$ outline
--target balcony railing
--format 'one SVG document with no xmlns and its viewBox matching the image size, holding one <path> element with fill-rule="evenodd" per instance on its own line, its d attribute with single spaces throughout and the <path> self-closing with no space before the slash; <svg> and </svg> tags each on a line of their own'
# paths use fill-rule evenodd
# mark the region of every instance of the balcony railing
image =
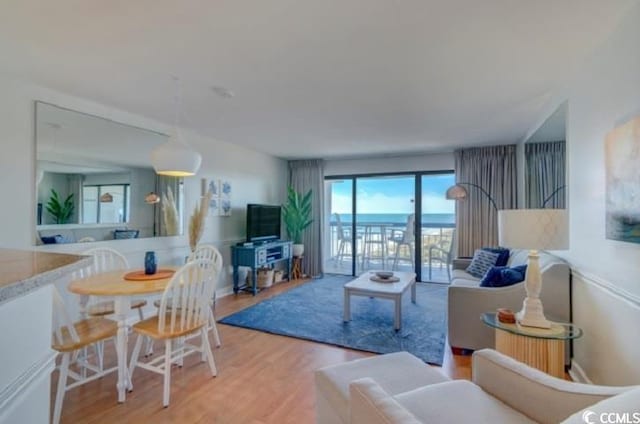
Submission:
<svg viewBox="0 0 640 424">
<path fill-rule="evenodd" d="M 414 256 L 416 240 L 406 235 L 406 224 L 387 222 L 368 222 L 356 226 L 356 237 L 351 237 L 352 226 L 350 222 L 339 224 L 335 221 L 331 221 L 325 244 L 325 272 L 351 273 L 352 261 L 352 240 L 356 247 L 356 272 L 359 274 L 366 271 L 383 269 L 390 270 L 414 270 Z M 422 223 L 420 234 L 416 237 L 422 248 L 422 281 L 448 282 L 450 273 L 450 258 L 454 257 L 454 224 L 434 223 Z"/>
</svg>

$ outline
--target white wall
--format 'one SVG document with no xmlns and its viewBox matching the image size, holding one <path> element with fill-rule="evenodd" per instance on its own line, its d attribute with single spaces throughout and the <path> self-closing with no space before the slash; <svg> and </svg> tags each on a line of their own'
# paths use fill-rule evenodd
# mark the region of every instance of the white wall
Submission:
<svg viewBox="0 0 640 424">
<path fill-rule="evenodd" d="M 426 154 L 419 154 L 408 156 L 391 156 L 359 159 L 327 160 L 325 163 L 325 176 L 380 173 L 410 172 L 417 171 L 446 171 L 454 169 L 454 156 L 452 152 L 450 153 Z"/>
<path fill-rule="evenodd" d="M 136 115 L 24 82 L 0 76 L 0 146 L 2 150 L 0 157 L 0 192 L 4 200 L 0 212 L 0 247 L 32 248 L 35 240 L 35 200 L 34 119 L 34 100 L 41 100 L 71 109 L 111 119 L 119 122 L 166 133 L 170 130 L 168 125 Z M 229 179 L 233 186 L 232 205 L 234 214 L 230 217 L 208 217 L 203 242 L 215 244 L 224 255 L 225 264 L 229 264 L 229 246 L 245 238 L 245 207 L 247 202 L 278 204 L 282 202 L 287 179 L 286 162 L 268 155 L 183 130 L 184 136 L 193 147 L 202 153 L 203 161 L 199 174 L 185 180 L 186 218 L 190 215 L 200 195 L 200 177 Z M 142 266 L 145 250 L 155 250 L 161 263 L 180 263 L 188 253 L 188 236 L 181 236 L 78 244 L 41 246 L 37 249 L 53 251 L 75 252 L 99 245 L 107 245 L 122 251 L 128 258 L 132 266 Z M 225 285 L 231 284 L 227 273 Z"/>
<path fill-rule="evenodd" d="M 640 4 L 634 7 L 610 37 L 593 55 L 568 85 L 567 92 L 569 102 L 567 128 L 571 249 L 565 254 L 574 269 L 573 292 L 573 304 L 574 322 L 585 330 L 585 336 L 575 342 L 575 360 L 593 382 L 604 384 L 640 384 L 640 329 L 640 245 L 605 239 L 605 173 L 604 140 L 607 132 L 632 117 L 640 114 Z"/>
</svg>

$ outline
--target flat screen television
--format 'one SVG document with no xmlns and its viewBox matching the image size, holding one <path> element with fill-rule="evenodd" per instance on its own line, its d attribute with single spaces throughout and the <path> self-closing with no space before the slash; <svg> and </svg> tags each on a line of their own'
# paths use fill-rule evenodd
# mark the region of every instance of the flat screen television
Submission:
<svg viewBox="0 0 640 424">
<path fill-rule="evenodd" d="M 254 204 L 247 204 L 247 241 L 251 242 L 258 241 L 276 240 L 280 238 L 281 230 L 281 206 Z"/>
</svg>

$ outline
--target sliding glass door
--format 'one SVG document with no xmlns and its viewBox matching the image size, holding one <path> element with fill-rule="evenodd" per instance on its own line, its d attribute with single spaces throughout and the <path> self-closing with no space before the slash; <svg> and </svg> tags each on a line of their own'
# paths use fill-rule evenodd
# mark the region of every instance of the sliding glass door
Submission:
<svg viewBox="0 0 640 424">
<path fill-rule="evenodd" d="M 451 262 L 453 256 L 455 203 L 445 199 L 446 188 L 454 184 L 454 175 L 450 172 L 418 173 L 327 177 L 325 185 L 325 238 L 324 242 L 325 272 L 355 275 L 375 270 L 415 271 L 420 281 L 448 282 Z"/>
<path fill-rule="evenodd" d="M 455 256 L 455 201 L 446 199 L 446 189 L 455 184 L 455 176 L 451 173 L 445 174 L 426 174 L 421 176 L 421 215 L 420 236 L 422 251 L 421 271 L 422 281 L 448 283 L 450 279 L 452 260 Z"/>
<path fill-rule="evenodd" d="M 353 190 L 354 184 L 353 179 L 327 179 L 325 183 L 325 203 L 328 208 L 325 212 L 325 230 L 324 244 L 325 256 L 324 272 L 331 273 L 352 275 L 354 271 L 354 261 L 357 238 L 353 238 Z"/>
<path fill-rule="evenodd" d="M 415 175 L 392 175 L 386 176 L 356 177 L 356 231 L 360 240 L 360 249 L 357 249 L 359 260 L 356 264 L 356 274 L 373 270 L 398 270 L 413 271 L 415 266 Z"/>
</svg>

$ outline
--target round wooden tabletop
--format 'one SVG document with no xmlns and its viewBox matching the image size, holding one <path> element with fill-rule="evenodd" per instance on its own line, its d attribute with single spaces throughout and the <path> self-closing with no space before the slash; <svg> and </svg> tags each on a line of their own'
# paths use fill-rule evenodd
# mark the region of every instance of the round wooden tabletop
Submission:
<svg viewBox="0 0 640 424">
<path fill-rule="evenodd" d="M 133 281 L 125 280 L 124 276 L 132 270 L 120 270 L 102 273 L 81 279 L 72 281 L 68 287 L 68 290 L 73 293 L 83 295 L 106 296 L 121 296 L 138 295 L 161 292 L 163 291 L 170 280 L 171 276 L 164 278 L 154 280 L 142 281 Z M 169 269 L 176 270 L 180 267 L 163 267 Z"/>
</svg>

